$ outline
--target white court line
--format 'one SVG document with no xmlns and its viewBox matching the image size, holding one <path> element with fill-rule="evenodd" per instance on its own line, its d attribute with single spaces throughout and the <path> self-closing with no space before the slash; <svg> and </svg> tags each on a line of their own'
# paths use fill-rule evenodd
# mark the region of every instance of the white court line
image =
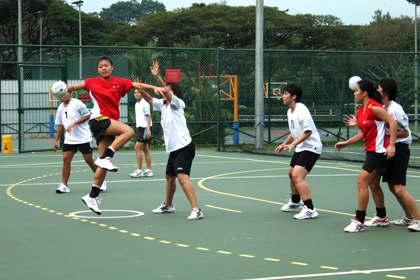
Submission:
<svg viewBox="0 0 420 280">
<path fill-rule="evenodd" d="M 241 179 L 249 179 L 272 178 L 287 178 L 290 176 L 286 175 L 279 175 L 257 176 L 236 176 L 216 177 L 210 178 L 206 177 L 198 178 L 190 178 L 190 181 L 201 180 L 205 179 L 210 180 L 215 180 L 236 179 L 234 180 Z M 106 181 L 108 185 L 108 183 L 131 183 L 135 182 L 136 183 L 156 181 L 165 181 L 167 180 L 164 178 L 161 179 L 142 179 L 134 180 L 136 179 L 128 180 Z M 356 176 L 359 174 L 341 174 L 319 175 L 312 175 L 310 174 L 306 177 L 335 177 L 352 176 Z M 47 185 L 56 185 L 59 183 L 23 183 L 18 186 L 26 186 Z M 82 184 L 90 184 L 93 182 L 91 181 L 87 182 L 71 182 L 71 185 Z M 0 187 L 13 185 L 11 184 L 0 184 Z"/>
<path fill-rule="evenodd" d="M 44 163 L 34 163 L 22 164 L 6 165 L 0 165 L 0 169 L 2 167 L 13 167 L 26 166 L 43 165 L 48 165 L 59 164 L 63 164 L 62 160 L 61 162 Z M 84 160 L 78 160 L 76 161 L 72 161 L 72 163 L 85 162 Z"/>
<path fill-rule="evenodd" d="M 275 277 L 261 278 L 257 278 L 245 279 L 248 280 L 268 280 L 289 279 L 307 278 L 316 277 L 332 276 L 343 275 L 347 275 L 356 274 L 369 273 L 388 272 L 395 271 L 416 270 L 420 269 L 420 267 L 406 267 L 402 268 L 381 269 L 373 270 L 351 271 L 343 272 L 331 273 L 311 274 L 297 275 L 283 276 Z"/>
<path fill-rule="evenodd" d="M 34 153 L 38 153 L 36 152 L 32 152 L 32 155 L 2 155 L 1 154 L 0 159 L 5 158 L 25 158 L 44 157 L 42 158 L 49 157 L 62 157 L 62 152 L 58 152 L 55 154 L 53 153 L 49 154 L 37 155 L 33 155 Z M 128 152 L 123 153 L 118 153 L 118 156 L 135 156 L 134 147 L 132 153 Z M 151 155 L 170 155 L 165 152 L 151 152 Z M 95 157 L 96 156 L 97 156 L 96 151 L 93 153 Z"/>
<path fill-rule="evenodd" d="M 82 216 L 78 214 L 83 213 L 92 213 L 92 211 L 83 211 L 73 212 L 68 215 L 72 217 L 91 219 L 106 218 L 108 219 L 113 218 L 129 218 L 143 216 L 144 214 L 144 212 L 135 211 L 131 210 L 100 210 L 103 212 L 125 212 L 134 213 L 134 214 L 126 216 Z"/>
</svg>

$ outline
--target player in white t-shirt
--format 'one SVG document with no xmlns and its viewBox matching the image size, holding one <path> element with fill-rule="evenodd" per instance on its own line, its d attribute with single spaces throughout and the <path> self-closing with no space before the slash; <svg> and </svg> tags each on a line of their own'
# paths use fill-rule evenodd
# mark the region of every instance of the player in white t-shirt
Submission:
<svg viewBox="0 0 420 280">
<path fill-rule="evenodd" d="M 165 84 L 159 75 L 159 65 L 157 61 L 154 61 L 150 71 L 156 78 L 160 87 L 167 87 L 169 91 L 163 92 L 163 99 L 159 99 L 153 98 L 144 91 L 141 92 L 142 96 L 148 103 L 153 105 L 153 109 L 161 112 L 161 125 L 164 132 L 164 138 L 167 154 L 170 152 L 166 170 L 166 194 L 165 201 L 157 208 L 152 211 L 157 214 L 174 212 L 175 208 L 172 203 L 176 188 L 176 180 L 177 178 L 191 205 L 192 209 L 191 214 L 186 218 L 190 220 L 197 220 L 203 218 L 203 212 L 198 206 L 194 188 L 189 178 L 193 159 L 195 156 L 195 147 L 186 124 L 184 112 L 185 104 L 182 98 L 182 92 L 178 84 L 172 83 Z"/>
<path fill-rule="evenodd" d="M 151 128 L 153 124 L 152 123 L 151 115 L 150 110 L 150 104 L 145 101 L 140 93 L 140 90 L 136 89 L 134 91 L 134 96 L 137 101 L 135 105 L 136 124 L 137 130 L 137 140 L 134 148 L 136 153 L 137 165 L 137 169 L 129 175 L 134 178 L 147 177 L 153 177 L 153 172 L 151 169 L 151 156 L 150 152 L 149 147 L 152 137 L 152 133 Z M 142 164 L 143 158 L 142 151 L 143 149 L 146 166 L 146 170 L 142 171 Z"/>
<path fill-rule="evenodd" d="M 87 121 L 89 120 L 90 114 L 86 107 L 86 105 L 79 100 L 71 98 L 71 93 L 69 92 L 61 98 L 63 102 L 58 106 L 55 122 L 58 126 L 57 132 L 54 144 L 54 149 L 58 150 L 58 142 L 64 130 L 65 130 L 65 135 L 64 139 L 63 152 L 62 182 L 56 190 L 56 193 L 66 193 L 70 192 L 68 185 L 68 181 L 71 171 L 71 162 L 75 153 L 79 149 L 82 154 L 85 161 L 89 165 L 94 173 L 98 167 L 94 164 L 94 162 L 92 151 L 92 139 L 90 129 Z M 104 182 L 101 187 L 101 191 L 106 190 L 106 182 Z"/>
<path fill-rule="evenodd" d="M 289 84 L 284 88 L 284 92 L 282 96 L 283 103 L 289 107 L 287 114 L 290 133 L 287 139 L 275 149 L 275 154 L 281 154 L 282 150 L 287 150 L 291 151 L 295 146 L 296 148 L 291 161 L 288 174 L 290 179 L 291 198 L 287 204 L 281 208 L 282 211 L 289 212 L 298 209 L 302 209 L 299 214 L 294 215 L 294 219 L 306 219 L 315 218 L 319 215 L 313 205 L 310 188 L 304 179 L 314 166 L 322 151 L 322 143 L 317 129 L 308 108 L 300 102 L 303 91 L 301 87 L 296 84 Z"/>
</svg>

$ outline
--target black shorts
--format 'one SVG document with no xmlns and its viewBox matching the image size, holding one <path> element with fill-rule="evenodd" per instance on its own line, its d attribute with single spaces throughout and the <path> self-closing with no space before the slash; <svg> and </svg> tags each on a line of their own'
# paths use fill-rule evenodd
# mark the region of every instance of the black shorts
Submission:
<svg viewBox="0 0 420 280">
<path fill-rule="evenodd" d="M 166 175 L 172 176 L 176 176 L 178 174 L 185 174 L 189 176 L 191 169 L 193 160 L 195 156 L 195 146 L 193 142 L 184 147 L 180 149 L 170 153 L 167 165 L 166 171 Z"/>
<path fill-rule="evenodd" d="M 77 144 L 64 144 L 63 147 L 63 152 L 73 151 L 75 154 L 79 149 L 82 154 L 92 154 L 93 149 L 92 148 L 92 142 L 85 142 L 87 143 Z"/>
<path fill-rule="evenodd" d="M 97 146 L 101 140 L 104 136 L 103 135 L 108 128 L 111 124 L 111 120 L 107 117 L 97 117 L 99 118 L 91 119 L 89 122 L 90 128 L 92 133 L 96 140 Z M 113 136 L 114 138 L 116 137 L 114 136 Z"/>
<path fill-rule="evenodd" d="M 309 173 L 313 167 L 320 156 L 321 155 L 308 151 L 304 151 L 300 152 L 294 152 L 290 165 L 291 167 L 295 167 L 295 165 L 298 165 L 304 167 L 308 172 Z"/>
<path fill-rule="evenodd" d="M 146 144 L 150 144 L 151 142 L 151 138 L 149 139 L 147 139 L 147 127 L 137 127 L 137 142 L 143 143 Z M 150 127 L 150 132 L 152 132 L 152 127 Z"/>
<path fill-rule="evenodd" d="M 366 158 L 364 163 L 362 169 L 368 172 L 368 173 L 372 173 L 375 169 L 376 171 L 377 169 L 378 175 L 382 176 L 386 171 L 391 160 L 387 160 L 387 156 L 382 153 L 370 152 L 366 152 Z"/>
<path fill-rule="evenodd" d="M 390 159 L 389 165 L 383 177 L 383 182 L 387 182 L 393 185 L 401 185 L 406 186 L 406 175 L 409 161 L 410 157 L 410 150 L 408 144 L 399 143 L 395 143 L 396 152 L 395 150 L 395 156 Z"/>
</svg>

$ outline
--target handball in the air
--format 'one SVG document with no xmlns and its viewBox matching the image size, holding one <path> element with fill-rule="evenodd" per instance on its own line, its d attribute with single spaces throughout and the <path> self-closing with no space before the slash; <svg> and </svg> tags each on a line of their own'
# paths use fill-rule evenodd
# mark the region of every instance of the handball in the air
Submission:
<svg viewBox="0 0 420 280">
<path fill-rule="evenodd" d="M 362 79 L 358 76 L 354 76 L 350 78 L 349 81 L 349 87 L 351 90 L 355 90 L 356 88 L 357 82 L 358 82 Z"/>
<path fill-rule="evenodd" d="M 54 97 L 59 98 L 60 98 L 67 94 L 68 87 L 67 86 L 64 82 L 60 81 L 56 82 L 51 86 L 51 91 Z"/>
</svg>

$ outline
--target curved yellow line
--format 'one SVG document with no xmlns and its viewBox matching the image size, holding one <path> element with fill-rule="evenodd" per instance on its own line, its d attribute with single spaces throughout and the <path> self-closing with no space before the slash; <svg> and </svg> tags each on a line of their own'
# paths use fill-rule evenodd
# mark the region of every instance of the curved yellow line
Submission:
<svg viewBox="0 0 420 280">
<path fill-rule="evenodd" d="M 285 205 L 285 203 L 281 203 L 279 202 L 262 199 L 251 197 L 234 194 L 230 193 L 222 192 L 210 189 L 206 187 L 204 187 L 203 182 L 210 179 L 229 175 L 245 173 L 257 172 L 266 171 L 280 170 L 285 169 L 289 169 L 289 167 L 285 168 L 279 168 L 267 169 L 255 170 L 241 171 L 222 174 L 220 174 L 208 177 L 203 179 L 198 182 L 199 187 L 207 191 L 223 195 L 236 197 L 246 199 L 263 202 L 280 205 Z M 315 209 L 318 211 L 330 213 L 343 215 L 350 216 L 354 216 L 354 214 L 340 212 L 322 209 Z"/>
</svg>

